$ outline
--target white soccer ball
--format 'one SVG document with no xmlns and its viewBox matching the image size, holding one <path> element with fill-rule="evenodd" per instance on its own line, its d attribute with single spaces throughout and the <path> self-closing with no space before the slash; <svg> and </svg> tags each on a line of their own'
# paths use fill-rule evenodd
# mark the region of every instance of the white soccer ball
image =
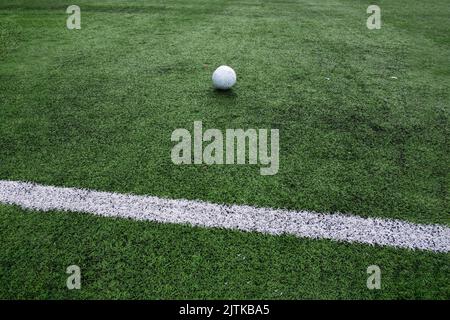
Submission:
<svg viewBox="0 0 450 320">
<path fill-rule="evenodd" d="M 230 67 L 228 66 L 222 65 L 215 70 L 212 76 L 212 79 L 214 87 L 218 89 L 225 90 L 230 89 L 236 82 L 236 74 L 234 70 Z"/>
</svg>

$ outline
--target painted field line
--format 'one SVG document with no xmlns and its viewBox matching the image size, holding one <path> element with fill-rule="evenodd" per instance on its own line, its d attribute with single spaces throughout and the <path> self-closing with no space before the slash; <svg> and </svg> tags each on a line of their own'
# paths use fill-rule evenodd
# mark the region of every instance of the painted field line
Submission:
<svg viewBox="0 0 450 320">
<path fill-rule="evenodd" d="M 442 225 L 425 225 L 395 220 L 375 218 L 364 218 L 356 216 L 337 214 L 326 214 L 304 211 L 294 211 L 236 205 L 221 205 L 198 201 L 165 199 L 152 196 L 141 196 L 89 190 L 38 185 L 33 183 L 0 180 L 0 203 L 17 205 L 23 208 L 44 211 L 54 210 L 89 213 L 102 216 L 127 218 L 168 223 L 188 224 L 197 226 L 233 229 L 258 232 L 276 235 L 289 234 L 301 237 L 363 243 L 368 244 L 445 252 L 450 252 L 450 228 Z"/>
</svg>

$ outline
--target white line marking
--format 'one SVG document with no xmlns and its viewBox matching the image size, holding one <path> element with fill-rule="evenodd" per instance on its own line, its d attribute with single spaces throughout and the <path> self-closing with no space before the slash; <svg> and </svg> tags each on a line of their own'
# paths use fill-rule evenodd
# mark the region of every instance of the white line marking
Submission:
<svg viewBox="0 0 450 320">
<path fill-rule="evenodd" d="M 17 205 L 23 208 L 44 211 L 54 210 L 89 213 L 102 216 L 128 218 L 139 220 L 147 220 L 165 223 L 179 223 L 197 226 L 222 228 L 265 233 L 276 235 L 289 234 L 301 237 L 363 243 L 367 244 L 446 252 L 450 252 L 450 228 L 443 225 L 426 225 L 388 219 L 368 218 L 338 214 L 326 214 L 304 211 L 294 211 L 236 205 L 221 205 L 198 201 L 164 199 L 152 196 L 141 196 L 72 188 L 45 186 L 31 183 L 0 180 L 0 202 Z"/>
</svg>

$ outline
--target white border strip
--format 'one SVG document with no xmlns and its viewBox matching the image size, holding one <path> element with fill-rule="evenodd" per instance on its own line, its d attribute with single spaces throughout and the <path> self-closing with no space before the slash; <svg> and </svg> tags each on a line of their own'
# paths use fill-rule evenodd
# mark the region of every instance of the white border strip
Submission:
<svg viewBox="0 0 450 320">
<path fill-rule="evenodd" d="M 389 219 L 367 218 L 338 214 L 326 214 L 304 211 L 293 211 L 237 205 L 221 205 L 197 201 L 164 199 L 152 196 L 142 196 L 104 192 L 83 189 L 46 186 L 31 183 L 0 180 L 0 203 L 18 205 L 23 208 L 44 211 L 56 210 L 89 213 L 102 216 L 128 218 L 139 220 L 147 220 L 165 223 L 175 223 L 188 224 L 196 226 L 211 227 L 252 231 L 276 235 L 289 234 L 301 237 L 363 243 L 367 244 L 446 252 L 450 252 L 450 228 L 442 225 L 424 225 Z"/>
</svg>

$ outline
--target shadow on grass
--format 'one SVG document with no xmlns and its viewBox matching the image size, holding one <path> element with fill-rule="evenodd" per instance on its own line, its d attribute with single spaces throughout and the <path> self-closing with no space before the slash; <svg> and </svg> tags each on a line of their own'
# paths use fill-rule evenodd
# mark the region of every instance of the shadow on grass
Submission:
<svg viewBox="0 0 450 320">
<path fill-rule="evenodd" d="M 236 100 L 238 96 L 236 92 L 231 89 L 229 90 L 223 90 L 212 88 L 210 91 L 209 96 L 211 97 L 218 98 L 224 101 L 227 100 Z"/>
</svg>

